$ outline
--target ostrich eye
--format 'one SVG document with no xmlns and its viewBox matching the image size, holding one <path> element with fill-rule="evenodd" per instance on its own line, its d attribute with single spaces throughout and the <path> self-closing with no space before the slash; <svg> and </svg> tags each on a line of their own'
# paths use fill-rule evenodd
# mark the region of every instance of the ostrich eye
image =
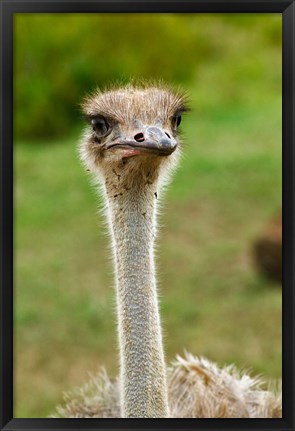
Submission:
<svg viewBox="0 0 295 431">
<path fill-rule="evenodd" d="M 175 128 L 175 131 L 180 124 L 181 122 L 181 116 L 182 115 L 178 114 L 172 117 L 172 126 L 174 130 Z"/>
<path fill-rule="evenodd" d="M 110 129 L 110 125 L 109 124 L 105 118 L 101 116 L 95 116 L 97 117 L 92 117 L 90 121 L 92 128 L 95 133 L 97 137 L 101 137 L 105 136 Z"/>
</svg>

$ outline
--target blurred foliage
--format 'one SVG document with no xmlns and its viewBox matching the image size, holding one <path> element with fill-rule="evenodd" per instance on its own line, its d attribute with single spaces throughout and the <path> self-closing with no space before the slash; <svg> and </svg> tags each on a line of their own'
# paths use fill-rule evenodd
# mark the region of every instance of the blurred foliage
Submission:
<svg viewBox="0 0 295 431">
<path fill-rule="evenodd" d="M 17 14 L 15 21 L 15 137 L 23 139 L 49 139 L 63 136 L 76 126 L 80 119 L 79 103 L 86 93 L 98 86 L 103 87 L 117 81 L 125 82 L 131 79 L 158 79 L 186 86 L 197 80 L 199 72 L 208 66 L 208 85 L 216 86 L 224 102 L 235 98 L 243 86 L 248 92 L 248 86 L 243 84 L 255 79 L 258 75 L 263 74 L 274 49 L 280 48 L 281 38 L 280 30 L 281 22 L 280 15 L 259 15 L 157 14 Z M 214 64 L 224 62 L 223 74 L 214 83 Z M 254 49 L 260 44 L 264 45 L 264 51 Z M 208 98 L 208 88 L 205 88 L 203 99 Z M 232 83 L 238 78 L 241 88 Z M 271 78 L 276 80 L 277 74 L 273 73 Z"/>
</svg>

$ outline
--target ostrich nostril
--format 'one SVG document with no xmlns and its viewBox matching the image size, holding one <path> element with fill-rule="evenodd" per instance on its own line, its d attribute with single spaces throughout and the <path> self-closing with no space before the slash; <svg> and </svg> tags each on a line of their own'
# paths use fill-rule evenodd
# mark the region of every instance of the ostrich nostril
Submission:
<svg viewBox="0 0 295 431">
<path fill-rule="evenodd" d="M 138 142 L 143 142 L 145 140 L 144 135 L 143 133 L 137 133 L 134 137 L 134 139 Z"/>
<path fill-rule="evenodd" d="M 171 139 L 171 136 L 166 132 L 165 131 L 166 136 L 170 139 Z"/>
</svg>

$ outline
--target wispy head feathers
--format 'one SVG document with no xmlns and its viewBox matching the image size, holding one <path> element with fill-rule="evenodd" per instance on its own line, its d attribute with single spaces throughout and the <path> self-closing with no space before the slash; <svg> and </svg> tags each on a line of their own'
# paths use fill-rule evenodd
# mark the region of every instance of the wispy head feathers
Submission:
<svg viewBox="0 0 295 431">
<path fill-rule="evenodd" d="M 138 117 L 147 122 L 152 121 L 158 118 L 164 121 L 171 116 L 188 110 L 188 98 L 186 94 L 179 90 L 174 90 L 165 85 L 147 82 L 138 84 L 129 84 L 123 87 L 114 86 L 106 90 L 97 90 L 83 101 L 82 106 L 83 111 L 86 116 L 102 115 L 122 123 L 129 122 Z"/>
</svg>

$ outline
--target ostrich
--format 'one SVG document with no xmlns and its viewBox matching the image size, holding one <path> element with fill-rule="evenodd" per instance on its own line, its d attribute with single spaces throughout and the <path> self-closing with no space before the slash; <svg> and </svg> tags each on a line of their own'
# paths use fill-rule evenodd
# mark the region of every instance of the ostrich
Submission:
<svg viewBox="0 0 295 431">
<path fill-rule="evenodd" d="M 134 86 L 130 84 L 122 88 L 114 88 L 104 92 L 97 91 L 83 102 L 83 111 L 89 124 L 80 145 L 80 157 L 86 167 L 97 179 L 105 201 L 105 210 L 111 236 L 115 271 L 120 362 L 120 377 L 112 382 L 104 371 L 95 376 L 83 387 L 65 396 L 65 404 L 58 407 L 54 417 L 111 417 L 134 418 L 202 417 L 281 417 L 281 401 L 279 392 L 263 389 L 262 381 L 237 371 L 234 367 L 220 368 L 205 359 L 186 354 L 184 358 L 180 357 L 166 370 L 157 295 L 154 258 L 154 243 L 156 235 L 156 216 L 158 199 L 179 159 L 181 152 L 181 144 L 178 130 L 182 114 L 187 111 L 186 96 L 165 86 L 147 85 Z"/>
</svg>

